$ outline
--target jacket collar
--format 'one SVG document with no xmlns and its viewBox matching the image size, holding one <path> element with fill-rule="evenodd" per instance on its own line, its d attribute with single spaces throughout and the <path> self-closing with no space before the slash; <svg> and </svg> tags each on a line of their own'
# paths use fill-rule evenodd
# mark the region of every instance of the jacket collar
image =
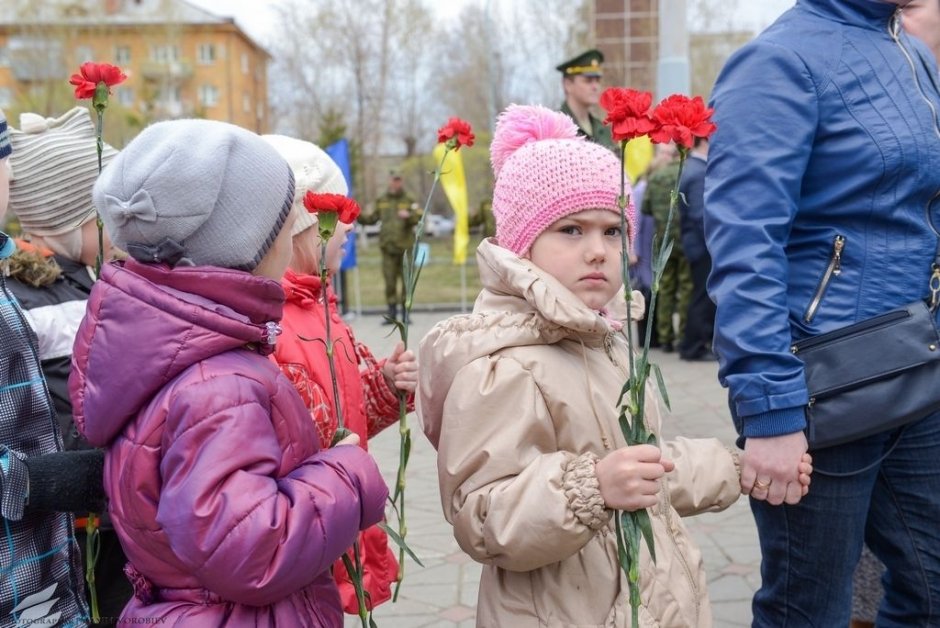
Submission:
<svg viewBox="0 0 940 628">
<path fill-rule="evenodd" d="M 591 344 L 600 343 L 611 329 L 608 319 L 589 308 L 552 276 L 528 261 L 489 240 L 484 240 L 477 249 L 478 265 L 484 291 L 479 297 L 475 311 L 492 310 L 525 314 L 533 314 L 542 321 L 546 329 L 566 330 Z"/>
<path fill-rule="evenodd" d="M 845 24 L 876 29 L 880 30 L 885 27 L 897 10 L 899 6 L 882 0 L 798 0 L 798 6 L 803 7 L 813 13 Z"/>
</svg>

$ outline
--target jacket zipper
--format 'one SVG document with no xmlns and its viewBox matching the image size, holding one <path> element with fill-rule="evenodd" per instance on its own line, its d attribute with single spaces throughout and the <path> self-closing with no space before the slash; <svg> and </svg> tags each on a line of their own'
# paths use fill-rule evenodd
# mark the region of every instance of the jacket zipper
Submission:
<svg viewBox="0 0 940 628">
<path fill-rule="evenodd" d="M 916 65 L 912 56 L 900 41 L 901 21 L 901 11 L 899 7 L 889 25 L 889 34 L 901 51 L 910 66 L 915 84 L 921 97 L 930 109 L 935 133 L 940 139 L 940 123 L 937 110 L 934 104 L 926 94 L 918 76 Z M 924 210 L 926 221 L 933 232 L 940 238 L 940 234 L 934 225 L 930 213 L 930 208 L 933 203 L 940 195 L 940 190 L 927 203 Z M 926 67 L 928 75 L 930 75 L 929 68 Z M 940 96 L 940 89 L 936 90 Z"/>
<path fill-rule="evenodd" d="M 847 239 L 841 235 L 836 235 L 833 242 L 832 249 L 829 262 L 824 273 L 819 282 L 813 297 L 808 306 L 803 316 L 804 322 L 808 323 L 812 321 L 818 311 L 819 306 L 833 277 L 841 275 L 841 269 L 842 253 Z"/>
</svg>

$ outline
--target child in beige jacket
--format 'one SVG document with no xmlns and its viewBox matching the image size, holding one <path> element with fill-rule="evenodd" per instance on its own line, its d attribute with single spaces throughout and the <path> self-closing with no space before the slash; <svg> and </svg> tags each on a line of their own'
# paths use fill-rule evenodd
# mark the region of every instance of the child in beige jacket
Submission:
<svg viewBox="0 0 940 628">
<path fill-rule="evenodd" d="M 650 509 L 657 557 L 654 564 L 643 545 L 640 572 L 642 626 L 701 628 L 713 625 L 701 555 L 686 531 L 679 516 L 724 509 L 740 496 L 736 455 L 716 439 L 679 439 L 664 444 L 627 447 L 618 424 L 618 397 L 627 376 L 629 349 L 620 325 L 604 308 L 620 290 L 620 163 L 610 151 L 580 138 L 570 118 L 543 108 L 512 106 L 499 118 L 491 149 L 496 182 L 493 205 L 498 235 L 481 243 L 477 253 L 483 288 L 472 314 L 453 317 L 438 324 L 421 342 L 418 410 L 425 432 L 438 451 L 438 470 L 444 512 L 462 549 L 484 566 L 478 602 L 477 625 L 488 627 L 628 626 L 631 620 L 626 581 L 618 563 L 612 511 Z M 659 415 L 653 403 L 645 419 L 654 433 L 659 433 Z M 807 461 L 801 468 L 805 485 L 811 468 Z"/>
</svg>

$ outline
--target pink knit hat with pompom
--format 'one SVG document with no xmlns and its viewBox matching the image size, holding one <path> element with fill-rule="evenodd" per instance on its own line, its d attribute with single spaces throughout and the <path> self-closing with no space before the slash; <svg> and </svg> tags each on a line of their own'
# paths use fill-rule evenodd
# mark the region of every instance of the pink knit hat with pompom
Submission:
<svg viewBox="0 0 940 628">
<path fill-rule="evenodd" d="M 496 225 L 496 235 L 499 245 L 521 256 L 526 255 L 535 239 L 554 222 L 565 216 L 589 209 L 604 209 L 619 213 L 617 202 L 620 186 L 621 165 L 617 157 L 609 150 L 578 135 L 576 125 L 567 115 L 539 106 L 510 105 L 498 118 L 490 149 L 491 161 L 496 179 L 492 204 Z M 634 233 L 635 212 L 631 202 L 627 209 L 629 233 Z"/>
</svg>

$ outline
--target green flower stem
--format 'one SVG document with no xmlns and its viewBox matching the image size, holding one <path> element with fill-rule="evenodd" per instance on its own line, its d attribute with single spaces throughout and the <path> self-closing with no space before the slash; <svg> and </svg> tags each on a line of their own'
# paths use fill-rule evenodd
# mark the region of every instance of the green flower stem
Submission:
<svg viewBox="0 0 940 628">
<path fill-rule="evenodd" d="M 96 132 L 96 143 L 97 153 L 98 173 L 100 174 L 102 170 L 103 138 L 102 140 L 103 128 L 103 121 L 104 107 L 95 106 L 97 117 Z M 101 268 L 104 262 L 103 223 L 99 214 L 96 209 L 96 220 L 98 243 L 98 251 L 95 264 L 95 273 L 96 279 L 100 274 Z"/>
<path fill-rule="evenodd" d="M 328 271 L 326 263 L 327 245 L 327 239 L 321 239 L 321 245 L 319 266 L 321 283 L 321 294 L 324 304 L 325 326 L 326 339 L 324 343 L 329 365 L 334 403 L 334 409 L 337 420 L 337 431 L 345 430 L 344 418 L 339 394 L 338 381 L 334 359 L 334 343 L 332 338 L 331 319 L 327 290 L 328 280 Z"/>
<path fill-rule="evenodd" d="M 358 614 L 363 628 L 369 628 L 370 619 L 368 609 L 366 605 L 366 597 L 360 574 L 362 569 L 358 543 L 353 544 L 354 559 L 350 559 L 347 553 L 342 554 L 342 561 L 347 571 L 350 575 L 357 599 L 358 607 Z M 354 573 L 359 577 L 353 577 Z"/>
<path fill-rule="evenodd" d="M 403 320 L 396 323 L 404 348 L 408 350 L 410 320 L 415 292 L 421 269 L 418 263 L 419 250 L 431 200 L 440 179 L 445 161 L 452 147 L 447 145 L 438 166 L 433 173 L 433 180 L 422 213 L 414 232 L 414 242 L 412 248 L 403 255 L 403 272 L 405 288 Z M 405 503 L 406 473 L 411 447 L 411 433 L 407 421 L 407 394 L 398 390 L 399 406 L 400 457 L 394 493 L 391 499 L 396 511 L 398 520 L 398 534 L 401 540 L 399 548 L 399 566 L 393 598 L 393 602 L 397 602 L 399 591 L 404 578 L 406 550 L 405 540 L 407 533 Z"/>
<path fill-rule="evenodd" d="M 621 210 L 621 271 L 627 309 L 627 337 L 629 345 L 629 370 L 628 379 L 621 393 L 619 423 L 628 446 L 657 443 L 654 435 L 648 431 L 645 423 L 646 383 L 651 372 L 655 369 L 663 397 L 668 408 L 668 400 L 659 370 L 649 362 L 650 343 L 662 273 L 673 248 L 671 227 L 678 201 L 678 187 L 686 156 L 686 149 L 679 147 L 680 162 L 675 184 L 670 196 L 670 205 L 665 227 L 665 233 L 653 264 L 653 277 L 646 330 L 642 351 L 637 359 L 633 348 L 632 287 L 629 275 L 627 227 L 625 212 L 630 199 L 626 192 L 625 168 L 621 168 L 621 192 L 618 198 L 618 206 Z M 649 513 L 645 510 L 615 513 L 615 531 L 620 565 L 627 578 L 633 628 L 639 628 L 638 610 L 641 603 L 639 577 L 640 541 L 645 538 L 652 558 L 655 562 L 655 550 Z M 621 141 L 621 161 L 626 154 L 626 141 Z"/>
<path fill-rule="evenodd" d="M 92 618 L 93 622 L 98 623 L 100 618 L 95 575 L 95 571 L 100 547 L 97 513 L 88 513 L 86 521 L 86 545 L 85 560 L 86 564 L 85 577 L 88 588 Z M 96 145 L 98 170 L 99 176 L 103 168 L 102 162 L 103 146 L 103 117 L 106 100 L 103 105 L 95 104 L 97 121 L 96 126 Z M 103 223 L 99 214 L 96 209 L 96 220 L 98 247 L 95 263 L 95 278 L 99 277 L 104 260 Z M 105 95 L 108 89 L 105 85 Z"/>
<path fill-rule="evenodd" d="M 97 517 L 96 513 L 88 513 L 85 526 L 86 537 L 85 542 L 85 576 L 89 591 L 89 595 L 92 619 L 93 623 L 98 623 L 100 619 L 100 614 L 96 586 L 95 569 L 100 549 L 100 541 Z"/>
<path fill-rule="evenodd" d="M 335 363 L 334 341 L 332 337 L 331 320 L 328 293 L 327 242 L 332 235 L 320 231 L 321 239 L 319 267 L 321 283 L 321 295 L 324 304 L 325 326 L 325 349 L 328 360 L 333 394 L 333 406 L 337 421 L 337 430 L 333 440 L 334 444 L 346 436 L 350 431 L 346 429 L 343 415 Z M 369 628 L 369 614 L 366 602 L 363 583 L 363 573 L 357 534 L 357 539 L 353 544 L 354 561 L 350 559 L 345 552 L 341 558 L 356 592 L 358 612 L 363 628 Z"/>
</svg>

